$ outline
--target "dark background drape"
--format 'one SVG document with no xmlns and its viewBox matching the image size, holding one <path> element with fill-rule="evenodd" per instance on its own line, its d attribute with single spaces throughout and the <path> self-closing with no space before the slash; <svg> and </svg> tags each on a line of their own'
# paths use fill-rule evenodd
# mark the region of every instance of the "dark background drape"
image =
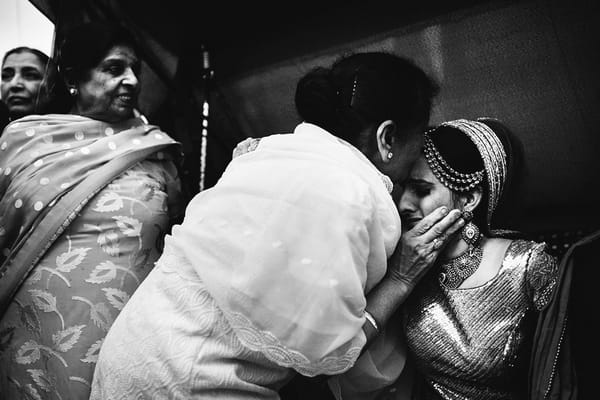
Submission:
<svg viewBox="0 0 600 400">
<path fill-rule="evenodd" d="M 221 1 L 206 6 L 205 2 L 122 0 L 29 0 L 56 23 L 56 43 L 60 42 L 64 28 L 87 19 L 115 19 L 129 26 L 141 40 L 145 65 L 143 70 L 141 108 L 147 117 L 184 144 L 187 159 L 182 173 L 190 196 L 198 191 L 202 101 L 206 98 L 201 46 L 209 49 L 214 77 L 209 84 L 210 116 L 207 154 L 206 187 L 212 186 L 223 172 L 235 144 L 246 137 L 290 132 L 298 121 L 292 101 L 296 80 L 313 66 L 327 64 L 344 54 L 359 50 L 387 50 L 410 57 L 437 79 L 441 86 L 432 117 L 432 124 L 454 118 L 497 117 L 522 140 L 525 153 L 524 178 L 511 194 L 511 205 L 505 216 L 508 227 L 556 239 L 556 235 L 579 235 L 600 226 L 598 164 L 600 113 L 600 46 L 599 7 L 596 2 L 558 1 L 456 1 L 446 5 L 424 2 L 408 5 L 379 1 L 315 1 L 266 3 Z"/>
</svg>

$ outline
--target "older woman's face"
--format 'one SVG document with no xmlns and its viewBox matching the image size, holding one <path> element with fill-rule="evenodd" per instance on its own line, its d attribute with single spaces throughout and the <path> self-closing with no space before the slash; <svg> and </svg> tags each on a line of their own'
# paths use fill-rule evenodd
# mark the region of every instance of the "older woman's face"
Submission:
<svg viewBox="0 0 600 400">
<path fill-rule="evenodd" d="M 0 89 L 0 94 L 7 107 L 12 118 L 16 118 L 35 113 L 38 108 L 43 106 L 46 98 L 40 98 L 40 91 L 44 77 L 45 65 L 36 55 L 26 51 L 23 52 L 10 54 L 6 59 L 2 67 Z"/>
<path fill-rule="evenodd" d="M 138 76 L 140 68 L 140 62 L 132 48 L 125 45 L 117 45 L 112 47 L 98 65 L 92 69 L 78 86 L 78 95 L 76 99 L 75 112 L 81 115 L 108 122 L 118 122 L 133 116 L 133 110 L 136 106 L 139 92 L 139 85 Z"/>
<path fill-rule="evenodd" d="M 403 229 L 408 230 L 412 229 L 420 220 L 440 206 L 446 206 L 449 210 L 456 207 L 451 191 L 436 178 L 426 161 L 425 157 L 421 156 L 417 160 L 413 167 L 405 184 L 404 191 L 401 196 L 398 205 L 403 224 Z"/>
</svg>

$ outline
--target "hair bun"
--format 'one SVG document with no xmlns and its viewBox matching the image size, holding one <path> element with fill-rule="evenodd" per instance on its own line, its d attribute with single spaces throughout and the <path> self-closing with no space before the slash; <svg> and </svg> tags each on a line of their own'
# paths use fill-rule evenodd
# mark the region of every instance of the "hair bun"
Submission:
<svg viewBox="0 0 600 400">
<path fill-rule="evenodd" d="M 338 92 L 331 78 L 330 69 L 319 67 L 309 72 L 298 82 L 296 90 L 295 99 L 296 107 L 300 116 L 304 120 L 314 121 L 319 125 L 326 129 L 331 126 L 338 107 Z"/>
</svg>

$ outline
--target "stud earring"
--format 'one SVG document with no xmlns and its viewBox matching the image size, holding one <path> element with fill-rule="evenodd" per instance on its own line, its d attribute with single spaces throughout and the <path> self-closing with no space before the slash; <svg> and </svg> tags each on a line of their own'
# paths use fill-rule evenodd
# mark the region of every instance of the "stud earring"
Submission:
<svg viewBox="0 0 600 400">
<path fill-rule="evenodd" d="M 69 92 L 71 96 L 76 96 L 78 93 L 78 89 L 74 87 L 70 87 L 72 88 L 69 88 Z"/>
<path fill-rule="evenodd" d="M 390 160 L 393 158 L 393 154 L 392 152 L 388 152 L 387 155 L 387 159 Z"/>
</svg>

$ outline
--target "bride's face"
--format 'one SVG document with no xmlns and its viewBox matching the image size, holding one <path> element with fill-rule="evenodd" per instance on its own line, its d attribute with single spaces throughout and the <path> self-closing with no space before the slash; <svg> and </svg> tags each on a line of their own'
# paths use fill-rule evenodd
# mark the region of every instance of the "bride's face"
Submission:
<svg viewBox="0 0 600 400">
<path fill-rule="evenodd" d="M 402 220 L 403 230 L 407 231 L 413 228 L 420 220 L 440 206 L 445 206 L 452 209 L 457 207 L 457 202 L 451 190 L 442 184 L 435 176 L 428 165 L 424 156 L 420 156 L 415 163 L 405 184 L 404 191 L 401 196 L 398 205 Z"/>
</svg>

